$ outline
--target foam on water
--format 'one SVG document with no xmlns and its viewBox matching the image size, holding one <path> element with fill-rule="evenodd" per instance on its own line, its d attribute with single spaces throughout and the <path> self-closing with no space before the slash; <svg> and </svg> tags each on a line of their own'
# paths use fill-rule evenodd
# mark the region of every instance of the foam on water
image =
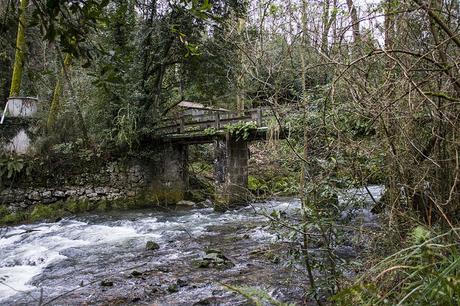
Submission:
<svg viewBox="0 0 460 306">
<path fill-rule="evenodd" d="M 20 291 L 26 291 L 37 289 L 32 285 L 34 277 L 39 276 L 46 267 L 55 267 L 69 259 L 77 259 L 85 265 L 91 264 L 95 260 L 118 260 L 124 256 L 130 256 L 141 250 L 145 250 L 145 242 L 152 239 L 160 244 L 161 250 L 166 251 L 164 258 L 158 256 L 156 260 L 176 260 L 182 256 L 189 256 L 176 249 L 166 250 L 168 243 L 172 240 L 184 240 L 184 237 L 196 237 L 216 234 L 211 231 L 212 225 L 254 223 L 268 219 L 263 216 L 275 210 L 287 213 L 296 213 L 300 206 L 300 201 L 291 199 L 284 201 L 270 201 L 266 203 L 261 203 L 225 213 L 217 213 L 210 209 L 196 209 L 185 212 L 167 213 L 137 212 L 127 212 L 122 216 L 109 215 L 80 217 L 75 219 L 64 219 L 56 223 L 44 223 L 11 227 L 4 229 L 0 234 L 0 303 Z M 275 235 L 261 227 L 257 227 L 251 232 L 250 239 L 267 241 L 276 239 Z"/>
<path fill-rule="evenodd" d="M 44 223 L 36 225 L 25 225 L 12 228 L 0 239 L 0 276 L 3 280 L 0 284 L 0 301 L 20 291 L 29 290 L 34 288 L 27 284 L 32 280 L 34 276 L 39 275 L 49 264 L 61 260 L 68 258 L 60 253 L 68 248 L 95 246 L 107 243 L 111 243 L 120 242 L 141 236 L 134 227 L 122 226 L 100 225 L 96 224 L 92 225 L 85 222 L 67 220 L 52 224 Z"/>
<path fill-rule="evenodd" d="M 212 209 L 201 209 L 192 211 L 182 215 L 163 216 L 159 213 L 157 217 L 150 214 L 139 215 L 133 219 L 125 218 L 118 220 L 111 218 L 96 221 L 68 220 L 64 219 L 56 223 L 44 223 L 29 225 L 22 225 L 9 228 L 3 234 L 0 239 L 0 301 L 9 297 L 20 291 L 27 291 L 35 288 L 30 283 L 33 278 L 38 275 L 49 265 L 67 258 L 65 249 L 78 248 L 88 253 L 88 257 L 97 256 L 97 252 L 110 252 L 110 247 L 125 248 L 128 252 L 131 247 L 144 247 L 147 240 L 154 240 L 161 243 L 175 238 L 181 235 L 191 235 L 196 237 L 206 233 L 209 226 L 226 222 L 236 222 L 253 218 L 258 219 L 262 217 L 236 212 L 231 212 L 222 214 L 214 213 Z M 177 259 L 180 254 L 169 254 L 169 259 Z"/>
<path fill-rule="evenodd" d="M 39 274 L 42 270 L 42 267 L 36 266 L 19 265 L 17 266 L 0 268 L 0 278 L 2 283 L 0 286 L 0 301 L 17 293 L 23 291 L 27 291 L 35 288 L 32 286 L 27 284 L 34 276 Z"/>
</svg>

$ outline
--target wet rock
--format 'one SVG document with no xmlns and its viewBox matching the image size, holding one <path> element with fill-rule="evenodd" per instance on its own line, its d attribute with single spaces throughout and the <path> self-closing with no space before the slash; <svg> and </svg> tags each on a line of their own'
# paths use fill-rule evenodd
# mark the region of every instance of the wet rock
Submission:
<svg viewBox="0 0 460 306">
<path fill-rule="evenodd" d="M 355 216 L 354 221 L 363 222 L 363 223 L 367 223 L 375 221 L 377 217 L 369 210 L 367 209 L 359 209 L 355 212 Z"/>
<path fill-rule="evenodd" d="M 349 221 L 356 223 L 367 223 L 376 221 L 377 217 L 376 215 L 372 213 L 369 209 L 349 209 L 342 211 L 340 214 L 339 220 L 343 222 L 351 222 Z"/>
<path fill-rule="evenodd" d="M 113 286 L 113 281 L 107 280 L 102 280 L 100 284 L 100 285 L 105 287 L 109 287 Z"/>
<path fill-rule="evenodd" d="M 147 241 L 146 245 L 146 249 L 149 250 L 158 250 L 160 247 L 161 246 L 157 243 L 153 241 Z"/>
<path fill-rule="evenodd" d="M 57 198 L 52 197 L 50 198 L 44 198 L 42 202 L 44 203 L 42 204 L 48 204 L 53 203 L 57 201 Z"/>
<path fill-rule="evenodd" d="M 206 251 L 206 255 L 202 258 L 198 260 L 192 261 L 192 265 L 198 268 L 216 268 L 225 269 L 233 267 L 234 265 L 222 252 L 218 250 L 211 249 Z"/>
<path fill-rule="evenodd" d="M 143 275 L 143 273 L 136 270 L 132 271 L 130 275 L 134 277 L 139 277 Z"/>
<path fill-rule="evenodd" d="M 35 191 L 31 193 L 28 197 L 30 199 L 35 201 L 39 201 L 41 198 L 40 193 L 37 191 Z"/>
<path fill-rule="evenodd" d="M 65 192 L 58 190 L 57 190 L 53 192 L 53 196 L 59 198 L 64 198 L 65 196 Z"/>
<path fill-rule="evenodd" d="M 335 255 L 343 259 L 348 260 L 353 259 L 357 257 L 357 253 L 353 247 L 349 246 L 338 246 L 333 251 Z"/>
<path fill-rule="evenodd" d="M 192 201 L 182 200 L 178 202 L 177 201 L 176 205 L 180 206 L 195 207 L 196 203 Z"/>
<path fill-rule="evenodd" d="M 65 193 L 65 196 L 73 197 L 77 194 L 77 190 L 73 189 L 69 189 L 71 190 L 67 190 Z"/>
<path fill-rule="evenodd" d="M 210 199 L 206 199 L 205 201 L 198 202 L 196 205 L 197 208 L 204 208 L 213 207 L 213 203 Z"/>
<path fill-rule="evenodd" d="M 166 267 L 158 267 L 158 271 L 165 273 L 169 273 L 170 271 L 170 269 Z"/>
<path fill-rule="evenodd" d="M 174 293 L 179 291 L 178 288 L 177 284 L 172 284 L 168 286 L 167 291 L 170 293 Z"/>
<path fill-rule="evenodd" d="M 219 300 L 215 297 L 208 297 L 208 298 L 201 300 L 193 304 L 192 306 L 199 306 L 216 305 L 217 301 Z"/>
<path fill-rule="evenodd" d="M 97 186 L 94 190 L 96 194 L 101 195 L 106 195 L 108 192 L 108 188 L 98 187 Z"/>
</svg>

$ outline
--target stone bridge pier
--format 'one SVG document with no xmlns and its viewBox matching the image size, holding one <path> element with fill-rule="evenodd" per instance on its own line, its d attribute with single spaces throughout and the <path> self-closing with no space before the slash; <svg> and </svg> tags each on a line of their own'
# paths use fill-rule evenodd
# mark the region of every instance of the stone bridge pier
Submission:
<svg viewBox="0 0 460 306">
<path fill-rule="evenodd" d="M 250 195 L 247 188 L 248 182 L 248 165 L 249 155 L 248 142 L 243 140 L 238 140 L 227 133 L 225 140 L 216 140 L 214 144 L 215 152 L 214 168 L 215 170 L 214 175 L 218 188 L 216 196 L 216 208 L 225 208 L 234 205 L 248 202 Z"/>
<path fill-rule="evenodd" d="M 227 133 L 226 138 L 214 141 L 214 151 L 215 155 L 214 164 L 214 172 L 215 182 L 217 186 L 216 195 L 216 209 L 224 209 L 231 206 L 248 202 L 250 198 L 250 194 L 247 188 L 248 180 L 248 163 L 249 157 L 248 142 L 243 140 L 238 140 Z M 183 199 L 185 193 L 188 187 L 188 145 L 170 143 L 163 145 L 160 156 L 157 164 L 159 168 L 155 170 L 158 176 L 154 183 L 154 193 L 159 196 L 159 201 L 169 203 Z"/>
<path fill-rule="evenodd" d="M 154 170 L 154 178 L 152 184 L 153 194 L 157 197 L 157 201 L 167 204 L 174 204 L 183 199 L 188 186 L 188 173 L 187 169 L 188 165 L 188 146 L 183 144 L 178 144 L 166 143 L 161 146 L 160 151 L 155 163 Z"/>
</svg>

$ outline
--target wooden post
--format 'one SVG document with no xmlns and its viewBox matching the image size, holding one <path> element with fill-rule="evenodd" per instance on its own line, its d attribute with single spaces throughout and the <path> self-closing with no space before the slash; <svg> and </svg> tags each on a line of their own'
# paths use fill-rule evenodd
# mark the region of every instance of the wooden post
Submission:
<svg viewBox="0 0 460 306">
<path fill-rule="evenodd" d="M 220 114 L 221 113 L 217 112 L 215 114 L 215 127 L 216 129 L 220 129 Z"/>
</svg>

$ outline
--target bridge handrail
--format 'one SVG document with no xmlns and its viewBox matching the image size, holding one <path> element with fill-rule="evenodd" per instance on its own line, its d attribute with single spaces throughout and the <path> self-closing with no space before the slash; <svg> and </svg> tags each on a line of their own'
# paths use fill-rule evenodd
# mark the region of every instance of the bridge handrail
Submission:
<svg viewBox="0 0 460 306">
<path fill-rule="evenodd" d="M 180 133 L 185 132 L 186 128 L 190 128 L 195 126 L 203 130 L 212 127 L 219 129 L 225 125 L 234 122 L 247 122 L 254 121 L 258 127 L 263 127 L 263 108 L 259 107 L 260 108 L 250 109 L 243 112 L 232 112 L 224 113 L 217 111 L 210 111 L 208 113 L 197 115 L 183 115 L 177 118 L 166 119 L 161 121 L 168 122 L 175 121 L 175 123 L 159 127 L 156 129 L 157 133 L 164 134 L 169 134 L 160 132 L 163 131 L 173 129 L 173 133 Z"/>
</svg>

